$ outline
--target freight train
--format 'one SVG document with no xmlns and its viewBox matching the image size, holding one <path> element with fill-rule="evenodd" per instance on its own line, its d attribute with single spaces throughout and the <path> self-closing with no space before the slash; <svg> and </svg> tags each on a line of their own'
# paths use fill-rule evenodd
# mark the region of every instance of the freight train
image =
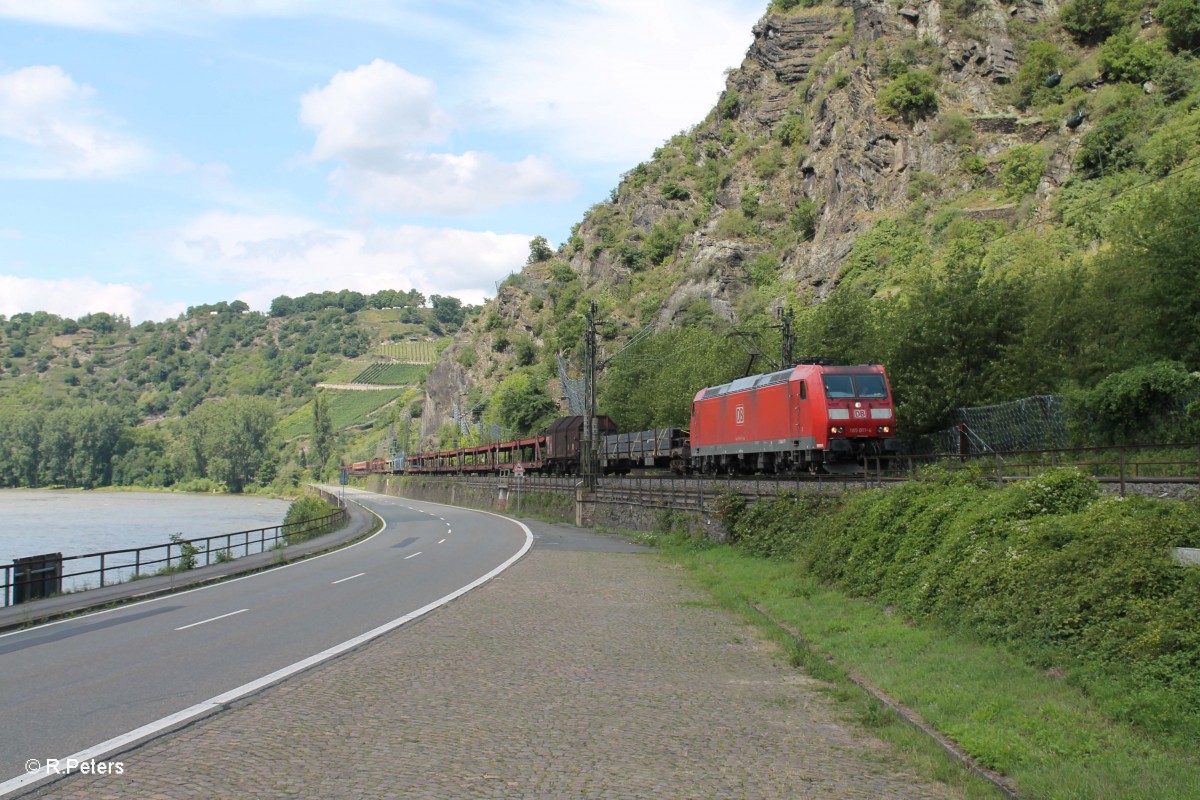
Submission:
<svg viewBox="0 0 1200 800">
<path fill-rule="evenodd" d="M 597 416 L 596 447 L 600 469 L 606 474 L 627 474 L 637 468 L 669 469 L 678 474 L 735 474 L 843 471 L 873 457 L 898 452 L 892 394 L 884 368 L 879 365 L 836 366 L 822 361 L 801 362 L 785 370 L 742 378 L 723 385 L 701 389 L 692 401 L 690 430 L 667 428 L 620 434 L 610 417 Z M 345 468 L 352 474 L 491 474 L 512 471 L 519 465 L 527 473 L 563 475 L 580 474 L 585 416 L 571 416 L 557 419 L 545 432 L 518 440 L 357 462 Z"/>
</svg>

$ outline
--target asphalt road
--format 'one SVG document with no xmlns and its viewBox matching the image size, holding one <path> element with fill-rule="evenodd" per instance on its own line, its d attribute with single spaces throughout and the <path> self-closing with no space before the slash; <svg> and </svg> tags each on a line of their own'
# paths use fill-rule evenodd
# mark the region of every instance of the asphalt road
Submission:
<svg viewBox="0 0 1200 800">
<path fill-rule="evenodd" d="M 387 526 L 373 537 L 331 554 L 219 584 L 0 636 L 0 796 L 20 788 L 13 781 L 26 780 L 26 763 L 83 754 L 102 760 L 105 750 L 96 746 L 117 740 L 120 746 L 181 725 L 315 663 L 312 657 L 334 648 L 352 649 L 364 635 L 376 634 L 481 579 L 524 552 L 533 540 L 527 530 L 511 521 L 480 512 L 348 490 L 346 495 L 381 515 Z"/>
</svg>

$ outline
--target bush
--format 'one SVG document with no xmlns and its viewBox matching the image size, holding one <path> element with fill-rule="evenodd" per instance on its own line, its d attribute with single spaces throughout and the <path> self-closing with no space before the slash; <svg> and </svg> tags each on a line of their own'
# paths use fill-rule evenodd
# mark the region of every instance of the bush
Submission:
<svg viewBox="0 0 1200 800">
<path fill-rule="evenodd" d="M 806 142 L 809 136 L 808 129 L 803 117 L 795 113 L 784 118 L 779 124 L 776 130 L 776 134 L 780 142 L 785 146 L 789 146 Z"/>
<path fill-rule="evenodd" d="M 970 146 L 974 144 L 976 140 L 971 121 L 961 114 L 952 112 L 944 115 L 934 128 L 932 132 L 932 140 L 937 143 L 943 143 L 947 142 L 959 145 Z"/>
<path fill-rule="evenodd" d="M 306 524 L 331 514 L 335 510 L 320 496 L 312 494 L 305 494 L 290 505 L 284 520 L 284 538 L 290 544 L 307 539 L 326 531 L 324 530 L 306 530 Z"/>
<path fill-rule="evenodd" d="M 1013 103 L 1020 109 L 1043 106 L 1059 100 L 1063 90 L 1061 84 L 1054 87 L 1045 87 L 1046 79 L 1066 65 L 1067 61 L 1058 47 L 1050 41 L 1035 41 L 1030 43 L 1023 54 L 1022 62 L 1012 83 Z"/>
<path fill-rule="evenodd" d="M 1168 57 L 1167 53 L 1161 42 L 1135 38 L 1131 31 L 1121 31 L 1108 39 L 1100 50 L 1099 65 L 1109 80 L 1142 83 L 1151 79 L 1163 65 Z"/>
<path fill-rule="evenodd" d="M 910 123 L 935 113 L 938 107 L 934 76 L 923 70 L 916 70 L 905 73 L 894 80 L 879 93 L 879 105 L 886 114 L 899 117 Z"/>
<path fill-rule="evenodd" d="M 1161 443 L 1189 441 L 1197 437 L 1196 423 L 1183 415 L 1184 409 L 1200 395 L 1200 379 L 1188 372 L 1181 362 L 1161 361 L 1131 368 L 1108 376 L 1092 389 L 1075 395 L 1072 400 L 1072 427 L 1077 439 L 1088 441 L 1095 439 L 1107 444 L 1134 443 L 1153 441 Z"/>
<path fill-rule="evenodd" d="M 1010 197 L 1019 197 L 1032 193 L 1036 190 L 1047 163 L 1046 157 L 1040 148 L 1034 145 L 1016 145 L 1010 149 L 1004 158 L 999 175 L 1001 185 Z"/>
<path fill-rule="evenodd" d="M 1060 14 L 1060 20 L 1064 28 L 1081 44 L 1096 44 L 1104 40 L 1133 18 L 1142 4 L 1135 4 L 1129 0 L 1075 0 L 1062 7 Z"/>
<path fill-rule="evenodd" d="M 1121 716 L 1146 728 L 1184 739 L 1193 734 L 1200 706 L 1200 629 L 1193 611 L 1200 598 L 1200 570 L 1178 567 L 1168 557 L 1169 547 L 1196 544 L 1200 510 L 1195 504 L 1168 504 L 1137 498 L 1100 497 L 1094 480 L 1070 470 L 1053 470 L 1037 479 L 1000 489 L 990 488 L 974 474 L 934 470 L 921 479 L 886 490 L 857 492 L 837 500 L 822 496 L 781 496 L 740 510 L 733 523 L 736 548 L 767 558 L 794 557 L 803 570 L 842 589 L 893 606 L 908 617 L 930 619 L 1012 645 L 1037 664 L 1081 668 L 1102 681 L 1119 682 L 1130 690 L 1119 697 Z M 1171 690 L 1177 708 L 1138 704 L 1139 688 Z"/>
<path fill-rule="evenodd" d="M 797 203 L 791 214 L 790 221 L 792 227 L 805 241 L 810 240 L 815 236 L 819 207 L 813 200 L 803 196 Z"/>
<path fill-rule="evenodd" d="M 1168 44 L 1177 51 L 1193 50 L 1200 46 L 1200 0 L 1161 0 L 1154 13 L 1163 24 Z"/>
</svg>

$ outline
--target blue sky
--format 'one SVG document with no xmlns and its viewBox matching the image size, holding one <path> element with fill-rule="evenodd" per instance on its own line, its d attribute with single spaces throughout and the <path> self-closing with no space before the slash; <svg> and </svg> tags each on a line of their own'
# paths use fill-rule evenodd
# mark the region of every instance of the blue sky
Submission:
<svg viewBox="0 0 1200 800">
<path fill-rule="evenodd" d="M 765 0 L 521 0 L 505 3 L 446 0 L 0 0 L 0 315 L 41 309 L 72 318 L 97 310 L 126 314 L 135 321 L 170 319 L 190 305 L 240 299 L 264 311 L 274 296 L 328 290 L 417 289 L 479 302 L 526 259 L 530 237 L 541 234 L 559 245 L 591 205 L 604 199 L 621 176 L 672 135 L 700 121 L 716 101 L 729 68 L 740 64 Z"/>
</svg>

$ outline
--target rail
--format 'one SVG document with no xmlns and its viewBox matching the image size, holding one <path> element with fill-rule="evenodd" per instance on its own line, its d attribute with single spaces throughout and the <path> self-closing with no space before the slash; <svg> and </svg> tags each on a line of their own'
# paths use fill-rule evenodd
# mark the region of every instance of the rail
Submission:
<svg viewBox="0 0 1200 800">
<path fill-rule="evenodd" d="M 1123 497 L 1131 486 L 1142 484 L 1200 485 L 1200 442 L 1175 445 L 1134 445 L 997 452 L 975 454 L 895 455 L 868 458 L 866 467 L 844 474 L 820 474 L 691 476 L 653 475 L 649 471 L 629 476 L 604 476 L 598 480 L 595 498 L 597 502 L 653 505 L 667 509 L 711 512 L 716 510 L 715 500 L 719 495 L 735 492 L 750 500 L 773 496 L 782 491 L 840 490 L 854 487 L 873 488 L 913 478 L 924 467 L 935 464 L 951 471 L 973 467 L 999 485 L 1028 479 L 1049 468 L 1067 466 L 1083 470 L 1104 484 L 1114 485 Z M 463 475 L 412 475 L 420 480 L 490 488 L 512 480 L 512 476 Z M 528 474 L 522 479 L 523 489 L 574 492 L 581 479 L 577 476 L 544 476 Z"/>
<path fill-rule="evenodd" d="M 347 513 L 336 496 L 322 490 L 314 491 L 340 507 L 328 515 L 304 521 L 192 539 L 179 538 L 162 544 L 61 557 L 59 561 L 62 571 L 55 577 L 62 580 L 62 591 L 79 591 L 94 588 L 88 579 L 94 576 L 98 584 L 96 588 L 155 575 L 182 572 L 202 566 L 230 561 L 332 531 L 344 523 Z M 21 588 L 29 589 L 32 585 L 44 580 L 43 576 L 19 578 L 15 575 L 16 565 L 2 565 L 4 581 L 0 587 L 3 591 L 3 608 L 12 605 Z M 68 563 L 82 568 L 72 572 L 65 572 Z"/>
</svg>

